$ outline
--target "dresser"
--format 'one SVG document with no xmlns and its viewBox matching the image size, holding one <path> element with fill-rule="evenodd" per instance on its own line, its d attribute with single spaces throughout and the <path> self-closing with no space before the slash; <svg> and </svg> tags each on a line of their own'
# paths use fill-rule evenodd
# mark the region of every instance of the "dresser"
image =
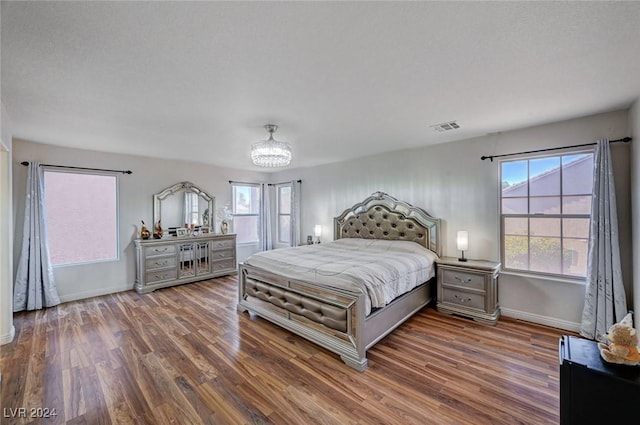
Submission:
<svg viewBox="0 0 640 425">
<path fill-rule="evenodd" d="M 436 260 L 437 276 L 437 309 L 448 314 L 455 314 L 490 324 L 496 324 L 500 314 L 498 299 L 498 280 L 500 263 L 480 260 L 470 260 L 463 262 L 453 257 L 443 257 Z"/>
<path fill-rule="evenodd" d="M 574 425 L 638 423 L 637 419 L 633 420 L 640 398 L 640 366 L 627 366 L 608 363 L 602 359 L 595 341 L 572 336 L 562 336 L 559 342 L 560 382 L 560 425 Z"/>
<path fill-rule="evenodd" d="M 135 290 L 139 293 L 147 293 L 157 289 L 211 278 L 236 273 L 236 234 L 209 234 L 190 237 L 179 237 L 145 240 L 139 239 L 135 240 L 137 267 Z"/>
</svg>

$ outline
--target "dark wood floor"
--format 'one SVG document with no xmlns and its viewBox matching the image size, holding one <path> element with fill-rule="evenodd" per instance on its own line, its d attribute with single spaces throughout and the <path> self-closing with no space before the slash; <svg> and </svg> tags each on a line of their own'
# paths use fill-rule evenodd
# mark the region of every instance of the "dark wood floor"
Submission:
<svg viewBox="0 0 640 425">
<path fill-rule="evenodd" d="M 132 291 L 68 303 L 42 311 L 16 314 L 15 323 L 17 333 L 14 342 L 0 347 L 2 424 L 26 423 L 67 424 L 393 424 L 557 424 L 559 420 L 559 371 L 557 348 L 561 330 L 502 318 L 496 327 L 438 313 L 432 308 L 425 308 L 368 351 L 369 369 L 362 374 L 344 365 L 338 357 L 259 318 L 236 312 L 236 277 L 226 277 L 139 295 Z M 33 418 L 49 413 L 49 419 Z"/>
</svg>

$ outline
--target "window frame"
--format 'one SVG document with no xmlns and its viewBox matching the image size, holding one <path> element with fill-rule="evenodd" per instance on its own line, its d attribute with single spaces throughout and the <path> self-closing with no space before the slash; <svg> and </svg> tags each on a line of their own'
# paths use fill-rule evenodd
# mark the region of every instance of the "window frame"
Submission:
<svg viewBox="0 0 640 425">
<path fill-rule="evenodd" d="M 233 227 L 233 231 L 237 236 L 237 228 L 235 222 L 235 217 L 256 217 L 258 226 L 257 233 L 257 240 L 248 242 L 237 242 L 241 246 L 245 245 L 247 246 L 258 245 L 261 243 L 263 222 L 262 224 L 263 210 L 263 193 L 262 184 L 258 183 L 231 182 L 231 215 L 234 221 Z M 236 213 L 236 187 L 249 187 L 258 189 L 260 197 L 258 204 L 258 213 Z"/>
<path fill-rule="evenodd" d="M 543 218 L 558 219 L 560 228 L 560 271 L 564 270 L 564 258 L 563 251 L 564 231 L 563 227 L 564 219 L 589 219 L 589 233 L 586 238 L 588 242 L 590 235 L 591 212 L 582 214 L 574 213 L 563 214 L 563 171 L 562 156 L 588 154 L 595 158 L 595 152 L 594 148 L 567 150 L 556 154 L 538 155 L 524 154 L 499 161 L 499 192 L 498 203 L 500 242 L 500 256 L 502 264 L 501 268 L 503 272 L 542 278 L 551 278 L 557 280 L 565 280 L 573 282 L 585 282 L 586 277 L 560 273 L 544 272 L 536 270 L 510 268 L 505 265 L 505 218 L 527 218 L 527 235 L 528 246 L 531 239 L 531 218 Z M 519 214 L 503 214 L 503 198 L 502 194 L 503 188 L 503 164 L 508 162 L 527 161 L 527 181 L 530 181 L 530 161 L 555 157 L 560 158 L 559 196 L 560 213 L 554 214 L 535 213 Z M 531 196 L 529 183 L 527 189 L 527 209 L 530 210 L 530 200 Z M 528 258 L 532 251 L 528 248 Z M 591 201 L 593 203 L 593 196 L 591 192 Z M 540 198 L 544 196 L 536 196 Z"/>
<path fill-rule="evenodd" d="M 120 174 L 111 172 L 95 170 L 81 170 L 56 166 L 41 165 L 42 173 L 44 196 L 43 202 L 46 202 L 47 190 L 45 181 L 46 179 L 46 173 L 75 174 L 97 176 L 106 176 L 115 178 L 115 230 L 115 256 L 114 258 L 72 262 L 61 264 L 52 264 L 52 268 L 62 268 L 80 266 L 92 264 L 113 262 L 117 262 L 121 260 L 120 237 Z M 47 228 L 49 228 L 49 224 L 47 221 Z M 48 251 L 52 252 L 50 246 Z M 49 232 L 46 237 L 49 238 Z M 45 216 L 45 221 L 48 219 Z"/>
</svg>

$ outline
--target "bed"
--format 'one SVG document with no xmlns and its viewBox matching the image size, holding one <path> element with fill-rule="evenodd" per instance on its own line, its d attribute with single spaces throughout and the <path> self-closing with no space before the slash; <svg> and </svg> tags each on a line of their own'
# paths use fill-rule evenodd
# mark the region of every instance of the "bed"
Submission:
<svg viewBox="0 0 640 425">
<path fill-rule="evenodd" d="M 369 348 L 426 305 L 434 298 L 435 259 L 441 254 L 440 233 L 440 220 L 431 216 L 424 210 L 398 200 L 383 192 L 376 192 L 363 201 L 346 210 L 334 220 L 334 242 L 267 251 L 252 255 L 239 265 L 239 299 L 237 307 L 240 312 L 250 311 L 339 355 L 346 364 L 360 371 L 367 369 L 366 353 Z"/>
</svg>

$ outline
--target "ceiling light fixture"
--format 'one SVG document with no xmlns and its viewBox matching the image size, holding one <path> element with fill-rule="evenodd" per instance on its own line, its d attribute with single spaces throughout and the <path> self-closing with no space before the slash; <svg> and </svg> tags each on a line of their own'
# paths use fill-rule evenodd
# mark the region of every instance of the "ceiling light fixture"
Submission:
<svg viewBox="0 0 640 425">
<path fill-rule="evenodd" d="M 264 127 L 270 134 L 269 139 L 254 143 L 251 147 L 251 157 L 254 165 L 265 167 L 283 167 L 290 164 L 292 156 L 291 148 L 289 144 L 285 142 L 278 141 L 273 138 L 273 133 L 277 130 L 278 125 L 268 124 Z"/>
</svg>

